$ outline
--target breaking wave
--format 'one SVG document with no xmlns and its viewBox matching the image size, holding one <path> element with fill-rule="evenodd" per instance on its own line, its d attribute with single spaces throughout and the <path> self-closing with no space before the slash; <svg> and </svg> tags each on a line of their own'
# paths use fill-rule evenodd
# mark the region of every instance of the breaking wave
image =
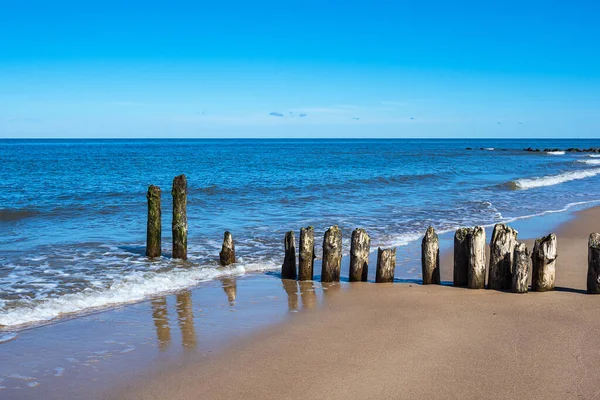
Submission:
<svg viewBox="0 0 600 400">
<path fill-rule="evenodd" d="M 562 174 L 531 178 L 527 178 L 519 179 L 509 182 L 508 185 L 511 189 L 518 189 L 523 190 L 541 187 L 552 186 L 567 182 L 569 181 L 583 179 L 595 176 L 600 174 L 600 168 L 595 168 L 591 169 L 567 172 Z"/>
</svg>

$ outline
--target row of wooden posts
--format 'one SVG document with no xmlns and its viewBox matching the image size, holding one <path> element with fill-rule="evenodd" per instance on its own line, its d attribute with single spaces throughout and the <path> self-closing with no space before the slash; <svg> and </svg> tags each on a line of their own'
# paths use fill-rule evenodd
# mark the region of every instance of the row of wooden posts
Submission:
<svg viewBox="0 0 600 400">
<path fill-rule="evenodd" d="M 517 231 L 504 224 L 496 224 L 490 242 L 490 263 L 486 263 L 486 237 L 484 227 L 459 228 L 454 235 L 454 263 L 453 286 L 481 289 L 485 288 L 486 274 L 488 278 L 487 289 L 508 290 L 517 293 L 527 293 L 530 270 L 532 291 L 545 291 L 554 290 L 555 284 L 557 249 L 557 235 L 552 234 L 536 240 L 531 255 L 526 244 L 517 242 Z M 282 279 L 313 280 L 315 253 L 314 229 L 310 226 L 300 230 L 298 264 L 296 262 L 296 244 L 294 231 L 286 232 L 284 240 L 284 260 L 281 271 Z M 184 174 L 174 178 L 172 187 L 173 205 L 172 231 L 173 235 L 173 258 L 187 259 L 187 181 Z M 342 253 L 342 232 L 336 224 L 325 231 L 323 243 L 321 282 L 335 282 L 340 280 Z M 147 238 L 146 257 L 161 257 L 161 191 L 159 187 L 150 184 L 147 195 L 148 205 Z M 351 239 L 349 282 L 367 281 L 370 246 L 370 237 L 364 229 L 354 229 Z M 429 226 L 422 240 L 422 274 L 423 284 L 441 284 L 440 272 L 439 239 L 433 228 Z M 587 293 L 600 294 L 600 233 L 591 233 L 588 244 L 588 264 Z M 385 249 L 378 248 L 375 282 L 393 282 L 396 263 L 396 248 Z M 227 231 L 224 235 L 219 264 L 225 266 L 235 263 L 235 247 L 232 235 Z"/>
</svg>

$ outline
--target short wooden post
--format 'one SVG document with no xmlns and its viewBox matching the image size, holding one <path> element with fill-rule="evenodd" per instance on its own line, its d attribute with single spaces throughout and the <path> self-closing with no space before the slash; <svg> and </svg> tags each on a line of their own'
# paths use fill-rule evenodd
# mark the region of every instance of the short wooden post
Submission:
<svg viewBox="0 0 600 400">
<path fill-rule="evenodd" d="M 477 225 L 468 239 L 469 243 L 469 254 L 468 277 L 468 288 L 473 289 L 485 289 L 486 261 L 486 248 L 485 229 Z"/>
<path fill-rule="evenodd" d="M 396 248 L 384 249 L 378 248 L 378 254 L 376 272 L 376 283 L 380 283 L 393 282 L 394 278 L 396 262 Z"/>
<path fill-rule="evenodd" d="M 600 294 L 600 233 L 592 233 L 589 238 L 588 245 L 588 263 L 587 286 L 587 294 Z"/>
<path fill-rule="evenodd" d="M 323 253 L 321 277 L 321 282 L 338 282 L 340 279 L 340 275 L 342 255 L 342 235 L 341 231 L 337 225 L 334 225 L 327 229 L 324 236 L 323 247 Z"/>
<path fill-rule="evenodd" d="M 512 275 L 514 250 L 517 239 L 518 232 L 505 224 L 496 224 L 494 228 L 490 242 L 490 258 L 489 265 L 488 288 L 498 290 L 509 290 L 512 286 Z"/>
<path fill-rule="evenodd" d="M 148 204 L 147 229 L 147 234 L 146 257 L 161 257 L 161 191 L 158 186 L 150 185 L 148 188 L 147 196 Z"/>
<path fill-rule="evenodd" d="M 368 273 L 368 265 L 370 249 L 370 237 L 364 229 L 357 228 L 352 232 L 350 256 L 349 277 L 349 282 L 367 281 Z"/>
<path fill-rule="evenodd" d="M 185 175 L 180 175 L 174 178 L 172 187 L 173 205 L 172 231 L 173 241 L 173 251 L 172 258 L 187 260 L 187 236 L 188 232 L 187 215 L 187 180 Z"/>
<path fill-rule="evenodd" d="M 219 255 L 220 261 L 221 266 L 227 266 L 231 264 L 235 263 L 235 247 L 231 233 L 227 230 L 224 234 L 224 238 L 221 251 Z"/>
<path fill-rule="evenodd" d="M 308 281 L 313 279 L 315 254 L 314 247 L 314 228 L 310 226 L 306 228 L 301 228 L 299 242 L 299 255 L 298 280 L 303 281 Z"/>
<path fill-rule="evenodd" d="M 511 290 L 514 293 L 527 293 L 528 289 L 528 284 L 530 265 L 530 253 L 525 243 L 516 243 L 513 252 L 513 269 L 511 279 L 512 279 Z"/>
<path fill-rule="evenodd" d="M 462 287 L 466 287 L 468 283 L 469 248 L 469 240 L 473 230 L 469 228 L 460 228 L 455 232 L 454 241 L 454 260 L 453 283 L 454 286 Z"/>
<path fill-rule="evenodd" d="M 431 284 L 440 284 L 441 280 L 440 276 L 439 257 L 439 240 L 438 236 L 435 232 L 434 228 L 429 226 L 422 241 L 422 277 L 424 285 Z"/>
<path fill-rule="evenodd" d="M 281 275 L 282 279 L 297 279 L 296 264 L 296 256 L 295 237 L 293 231 L 290 231 L 285 234 L 284 245 L 285 253 L 284 257 L 284 261 L 282 267 Z"/>
<path fill-rule="evenodd" d="M 555 277 L 557 253 L 557 240 L 556 235 L 553 233 L 535 241 L 534 247 L 532 253 L 532 291 L 540 292 L 554 290 L 555 284 Z"/>
</svg>

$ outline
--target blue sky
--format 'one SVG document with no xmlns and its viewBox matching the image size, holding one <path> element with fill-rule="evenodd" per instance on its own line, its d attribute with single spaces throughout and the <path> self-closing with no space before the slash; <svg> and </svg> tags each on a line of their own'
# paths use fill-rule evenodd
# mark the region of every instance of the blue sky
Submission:
<svg viewBox="0 0 600 400">
<path fill-rule="evenodd" d="M 497 2 L 467 1 L 349 1 L 341 2 L 221 1 L 217 2 L 65 1 L 0 0 L 0 137 L 598 137 L 600 132 L 600 5 L 592 1 L 507 1 Z"/>
</svg>

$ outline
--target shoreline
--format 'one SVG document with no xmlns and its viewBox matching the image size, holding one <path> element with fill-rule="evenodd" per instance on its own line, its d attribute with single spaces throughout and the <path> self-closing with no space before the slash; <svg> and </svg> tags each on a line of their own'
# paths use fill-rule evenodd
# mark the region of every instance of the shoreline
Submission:
<svg viewBox="0 0 600 400">
<path fill-rule="evenodd" d="M 514 398 L 526 395 L 533 398 L 597 397 L 599 393 L 593 374 L 600 364 L 596 356 L 600 349 L 590 348 L 600 325 L 599 297 L 585 294 L 587 263 L 587 237 L 600 223 L 600 206 L 576 212 L 575 218 L 558 228 L 559 258 L 555 292 L 515 294 L 489 290 L 472 290 L 447 286 L 425 286 L 406 283 L 383 284 L 357 283 L 340 295 L 329 298 L 325 306 L 314 312 L 300 313 L 287 321 L 258 331 L 250 337 L 232 343 L 223 352 L 198 360 L 191 360 L 179 367 L 146 374 L 106 397 L 128 399 L 155 398 L 187 398 L 201 392 L 207 398 L 360 398 L 482 398 Z M 445 254 L 442 259 L 442 274 L 448 274 L 451 255 Z M 525 241 L 531 249 L 531 239 Z"/>
<path fill-rule="evenodd" d="M 238 275 L 203 283 L 194 288 L 160 296 L 138 303 L 122 305 L 88 315 L 53 322 L 17 332 L 17 338 L 1 344 L 11 362 L 0 366 L 0 393 L 6 394 L 8 398 L 34 398 L 42 389 L 47 399 L 68 397 L 89 398 L 129 396 L 135 396 L 132 381 L 141 383 L 174 374 L 185 374 L 199 363 L 218 362 L 231 351 L 264 339 L 264 335 L 270 336 L 304 320 L 305 315 L 327 315 L 338 302 L 353 304 L 352 298 L 364 296 L 385 300 L 391 295 L 386 290 L 387 284 L 380 285 L 346 282 L 347 272 L 342 272 L 342 283 L 324 287 L 319 282 L 297 283 L 293 281 L 282 281 L 276 273 Z M 515 221 L 511 226 L 524 226 L 526 231 L 537 237 L 547 233 L 548 227 L 567 226 L 589 210 L 600 210 L 598 206 L 580 211 L 571 210 Z M 410 296 L 423 290 L 442 291 L 441 296 L 445 297 L 445 290 L 458 290 L 446 285 L 444 289 L 421 286 L 419 275 L 413 279 L 396 279 L 393 287 L 398 289 L 400 296 Z M 451 269 L 445 268 L 444 258 L 451 254 L 453 231 L 439 235 L 442 255 L 442 280 L 446 283 L 451 280 Z M 398 262 L 420 269 L 418 240 L 414 248 L 399 247 Z M 371 271 L 374 275 L 375 258 L 371 258 Z M 561 285 L 560 273 L 557 278 L 557 285 Z M 34 357 L 42 351 L 45 357 Z M 342 267 L 347 269 L 347 256 Z M 376 257 L 376 250 L 370 253 Z M 559 251 L 562 242 L 559 238 Z"/>
</svg>

